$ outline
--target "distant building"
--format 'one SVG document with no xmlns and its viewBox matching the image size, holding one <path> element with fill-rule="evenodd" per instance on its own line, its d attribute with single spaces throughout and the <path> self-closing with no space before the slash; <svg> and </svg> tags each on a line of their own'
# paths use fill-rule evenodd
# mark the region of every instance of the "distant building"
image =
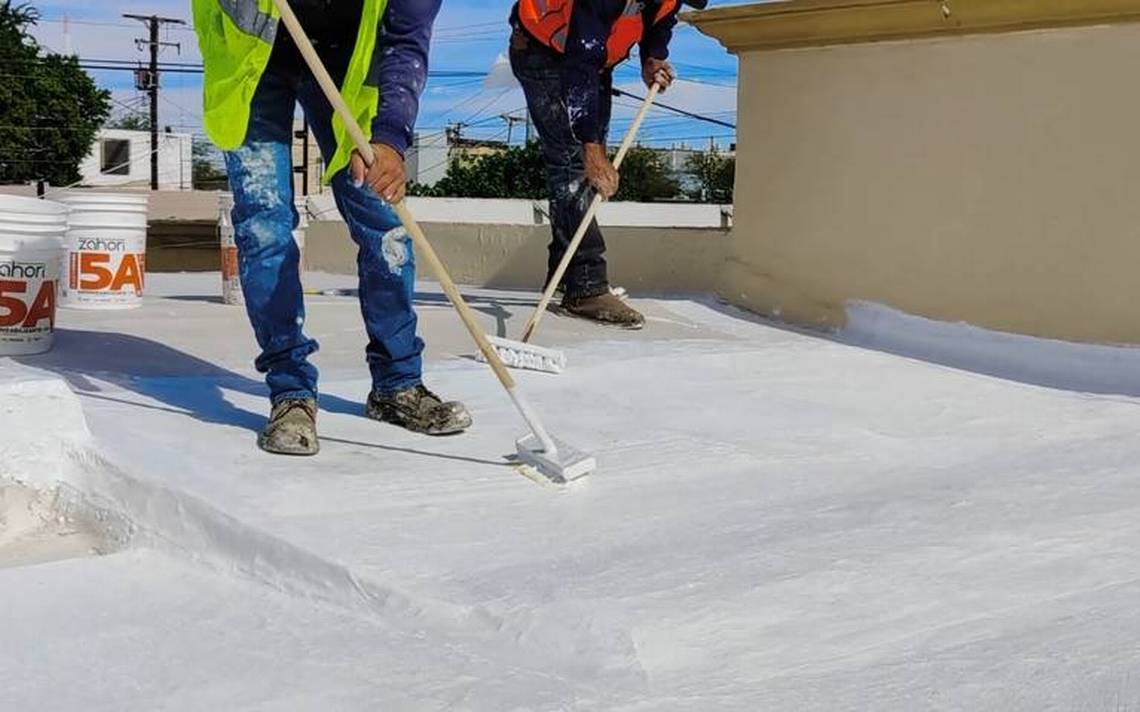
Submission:
<svg viewBox="0 0 1140 712">
<path fill-rule="evenodd" d="M 663 160 L 667 169 L 680 186 L 683 191 L 687 193 L 699 188 L 699 183 L 688 167 L 689 160 L 695 156 L 711 152 L 715 153 L 724 158 L 735 158 L 735 144 L 730 144 L 727 150 L 712 142 L 708 147 L 702 148 L 689 147 L 684 145 L 665 148 L 654 149 Z"/>
<path fill-rule="evenodd" d="M 446 131 L 416 135 L 413 147 L 409 149 L 406 155 L 406 164 L 408 180 L 431 187 L 446 175 L 449 164 L 454 160 L 466 163 L 484 156 L 492 155 L 506 151 L 510 146 L 504 141 L 462 137 L 453 128 Z"/>
<path fill-rule="evenodd" d="M 445 176 L 449 164 L 450 150 L 448 136 L 442 132 L 426 134 L 416 133 L 414 145 L 406 152 L 406 170 L 409 181 L 428 186 L 432 186 Z"/>
<path fill-rule="evenodd" d="M 504 152 L 510 147 L 507 142 L 499 140 L 474 138 L 470 138 L 453 135 L 449 137 L 451 151 L 463 159 L 473 159 L 483 156 L 492 155 Z"/>
<path fill-rule="evenodd" d="M 151 138 L 149 132 L 119 129 L 101 129 L 88 156 L 81 162 L 79 169 L 84 186 L 101 187 L 149 188 L 151 177 Z M 160 133 L 159 138 L 159 186 L 161 190 L 192 190 L 192 135 L 188 133 Z"/>
</svg>

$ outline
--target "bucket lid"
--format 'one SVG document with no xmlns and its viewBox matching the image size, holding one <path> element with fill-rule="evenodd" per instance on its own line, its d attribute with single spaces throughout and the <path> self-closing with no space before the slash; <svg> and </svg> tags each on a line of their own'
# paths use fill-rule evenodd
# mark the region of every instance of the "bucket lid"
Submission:
<svg viewBox="0 0 1140 712">
<path fill-rule="evenodd" d="M 67 207 L 55 202 L 16 196 L 0 195 L 0 253 L 17 253 L 27 250 L 57 251 L 62 249 L 64 235 L 67 229 Z"/>
<path fill-rule="evenodd" d="M 127 211 L 131 212 L 146 211 L 149 197 L 145 194 L 78 191 L 66 192 L 59 200 L 77 210 L 120 212 Z"/>
<path fill-rule="evenodd" d="M 66 221 L 68 210 L 66 206 L 58 202 L 26 197 L 0 194 L 0 221 L 11 220 L 18 222 L 50 223 L 59 220 Z"/>
</svg>

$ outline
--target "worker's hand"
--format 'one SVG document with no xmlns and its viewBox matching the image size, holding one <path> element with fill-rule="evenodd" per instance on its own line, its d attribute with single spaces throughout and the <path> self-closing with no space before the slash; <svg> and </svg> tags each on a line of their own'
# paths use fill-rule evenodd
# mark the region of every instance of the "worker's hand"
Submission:
<svg viewBox="0 0 1140 712">
<path fill-rule="evenodd" d="M 367 166 L 358 151 L 354 151 L 351 158 L 350 169 L 354 184 L 358 187 L 366 185 L 373 189 L 379 196 L 390 204 L 394 204 L 405 198 L 406 186 L 406 174 L 403 156 L 393 148 L 385 144 L 371 144 L 374 160 L 371 166 Z"/>
<path fill-rule="evenodd" d="M 661 92 L 664 92 L 672 83 L 676 78 L 676 74 L 671 64 L 666 60 L 652 58 L 648 58 L 642 64 L 642 77 L 646 87 L 651 88 L 656 83 L 661 85 Z"/>
<path fill-rule="evenodd" d="M 604 199 L 609 199 L 619 190 L 619 176 L 606 154 L 604 145 L 596 143 L 588 143 L 583 145 L 585 174 L 588 181 Z"/>
</svg>

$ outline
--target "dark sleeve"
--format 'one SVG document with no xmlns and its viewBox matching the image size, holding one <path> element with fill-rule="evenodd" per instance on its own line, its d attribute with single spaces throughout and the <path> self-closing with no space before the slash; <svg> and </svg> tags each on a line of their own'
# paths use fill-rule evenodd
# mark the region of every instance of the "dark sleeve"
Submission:
<svg viewBox="0 0 1140 712">
<path fill-rule="evenodd" d="M 377 40 L 378 71 L 380 94 L 378 113 L 372 124 L 372 142 L 388 144 L 403 154 L 412 143 L 420 98 L 426 82 L 428 67 L 428 55 L 433 23 L 439 11 L 442 0 L 390 0 L 383 18 Z"/>
<path fill-rule="evenodd" d="M 642 62 L 649 58 L 664 60 L 668 58 L 669 54 L 668 46 L 671 40 L 673 29 L 677 22 L 677 9 L 673 11 L 659 23 L 652 24 L 657 12 L 657 8 L 651 9 L 646 8 L 643 12 L 643 21 L 646 28 L 640 46 L 640 57 Z"/>
<path fill-rule="evenodd" d="M 564 98 L 569 114 L 573 134 L 581 143 L 601 143 L 605 132 L 601 124 L 601 86 L 600 75 L 605 67 L 607 54 L 606 43 L 612 24 L 603 19 L 600 12 L 601 3 L 596 0 L 578 0 L 574 5 L 565 50 L 562 71 Z"/>
</svg>

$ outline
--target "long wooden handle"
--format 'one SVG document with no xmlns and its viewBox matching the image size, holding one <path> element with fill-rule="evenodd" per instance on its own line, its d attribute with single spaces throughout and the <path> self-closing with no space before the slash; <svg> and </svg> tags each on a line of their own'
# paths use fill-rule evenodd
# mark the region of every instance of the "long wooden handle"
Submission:
<svg viewBox="0 0 1140 712">
<path fill-rule="evenodd" d="M 416 245 L 439 281 L 445 293 L 455 308 L 474 341 L 502 384 L 508 391 L 512 391 L 516 384 L 499 355 L 477 323 L 474 313 L 464 299 L 432 246 L 411 214 L 404 200 L 402 200 L 392 205 L 406 230 L 410 233 Z"/>
<path fill-rule="evenodd" d="M 521 339 L 525 343 L 529 341 L 542 318 L 556 290 L 579 247 L 591 222 L 600 208 L 603 199 L 600 193 L 594 196 L 559 264 L 551 278 L 535 310 L 524 328 Z M 619 169 L 649 109 L 660 90 L 660 84 L 654 83 L 644 100 L 632 123 L 628 129 L 618 150 L 613 163 L 615 170 Z"/>
<path fill-rule="evenodd" d="M 439 281 L 445 293 L 456 309 L 465 326 L 504 387 L 513 393 L 516 383 L 499 356 L 476 321 L 476 317 L 463 298 L 442 262 L 407 207 L 405 201 L 401 200 L 392 206 L 420 252 Z M 334 110 L 341 120 L 364 161 L 370 166 L 375 160 L 371 145 L 299 22 L 296 16 L 285 0 L 273 0 L 287 29 Z"/>
</svg>

